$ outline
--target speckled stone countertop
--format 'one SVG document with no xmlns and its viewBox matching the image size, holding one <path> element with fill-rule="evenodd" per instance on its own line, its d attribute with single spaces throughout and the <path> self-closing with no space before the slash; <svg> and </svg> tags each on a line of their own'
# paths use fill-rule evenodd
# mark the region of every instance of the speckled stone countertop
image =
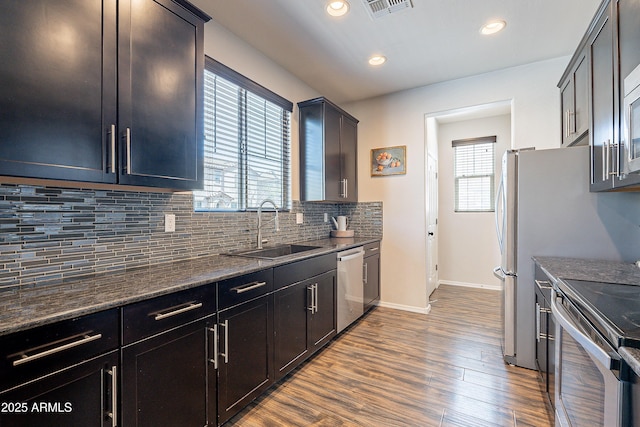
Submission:
<svg viewBox="0 0 640 427">
<path fill-rule="evenodd" d="M 640 269 L 635 264 L 622 262 L 584 259 L 549 257 L 534 257 L 534 259 L 547 274 L 553 278 L 558 279 L 567 279 L 593 281 L 609 283 L 630 284 L 640 285 Z"/>
<path fill-rule="evenodd" d="M 635 264 L 631 263 L 598 260 L 582 259 L 547 257 L 534 257 L 534 261 L 544 270 L 547 275 L 555 281 L 559 279 L 567 279 L 591 281 L 610 283 L 640 285 L 640 269 Z M 625 347 L 621 347 L 617 350 L 621 356 L 640 377 L 640 349 Z M 638 304 L 640 307 L 640 300 Z"/>
<path fill-rule="evenodd" d="M 74 278 L 61 283 L 8 289 L 0 292 L 0 335 L 3 335 L 128 304 L 134 302 L 202 285 L 272 267 L 382 240 L 377 237 L 356 237 L 354 238 L 330 238 L 298 243 L 320 247 L 309 251 L 282 257 L 276 260 L 269 260 L 220 255 L 158 265 L 118 272 Z"/>
</svg>

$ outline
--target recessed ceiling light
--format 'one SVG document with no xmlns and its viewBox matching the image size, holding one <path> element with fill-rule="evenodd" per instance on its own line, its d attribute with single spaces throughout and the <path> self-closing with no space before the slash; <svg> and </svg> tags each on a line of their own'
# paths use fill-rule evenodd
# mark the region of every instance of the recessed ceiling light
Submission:
<svg viewBox="0 0 640 427">
<path fill-rule="evenodd" d="M 494 34 L 502 30 L 506 27 L 506 22 L 503 20 L 495 20 L 487 23 L 481 27 L 480 32 L 481 34 L 486 35 Z"/>
<path fill-rule="evenodd" d="M 349 10 L 349 3 L 344 0 L 333 0 L 335 1 L 330 1 L 327 5 L 326 9 L 328 14 L 335 17 L 339 17 L 345 15 Z"/>
<path fill-rule="evenodd" d="M 373 66 L 377 66 L 381 65 L 385 63 L 387 59 L 385 56 L 379 55 L 374 55 L 369 58 L 368 63 Z"/>
</svg>

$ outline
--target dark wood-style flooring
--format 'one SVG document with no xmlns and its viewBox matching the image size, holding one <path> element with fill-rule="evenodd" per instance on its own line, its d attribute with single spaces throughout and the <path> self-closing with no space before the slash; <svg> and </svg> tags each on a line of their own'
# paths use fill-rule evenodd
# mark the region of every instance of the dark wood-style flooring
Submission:
<svg viewBox="0 0 640 427">
<path fill-rule="evenodd" d="M 503 364 L 500 345 L 499 291 L 465 288 L 442 285 L 432 296 L 432 312 L 427 315 L 377 307 L 328 345 L 323 351 L 301 366 L 231 420 L 224 426 L 465 426 L 551 426 L 553 422 L 543 394 L 537 372 Z"/>
</svg>

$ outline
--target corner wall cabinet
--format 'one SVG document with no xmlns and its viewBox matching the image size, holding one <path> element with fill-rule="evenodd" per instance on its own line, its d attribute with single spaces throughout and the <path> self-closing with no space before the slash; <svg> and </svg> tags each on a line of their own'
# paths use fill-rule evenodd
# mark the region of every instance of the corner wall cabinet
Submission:
<svg viewBox="0 0 640 427">
<path fill-rule="evenodd" d="M 589 142 L 591 149 L 591 191 L 608 191 L 622 189 L 640 190 L 640 173 L 629 171 L 626 166 L 629 147 L 622 131 L 624 110 L 622 106 L 624 101 L 623 81 L 640 63 L 640 27 L 637 23 L 640 19 L 640 2 L 636 0 L 604 0 L 601 4 L 574 55 L 558 86 L 561 91 L 563 134 L 563 147 L 566 141 L 571 142 L 571 138 L 567 137 L 567 130 L 573 130 L 576 126 L 566 118 L 572 115 L 565 112 L 565 89 L 567 82 L 575 74 L 576 64 L 586 62 L 588 70 L 588 84 Z"/>
<path fill-rule="evenodd" d="M 358 120 L 325 98 L 317 98 L 311 100 L 298 103 L 300 119 L 300 163 L 301 179 L 300 188 L 302 201 L 357 202 L 357 128 Z"/>
<path fill-rule="evenodd" d="M 0 6 L 0 37 L 4 42 L 0 47 L 0 78 L 3 82 L 0 92 L 0 175 L 184 189 L 202 187 L 203 162 L 202 101 L 203 73 L 203 27 L 209 17 L 183 0 L 142 0 L 138 1 L 92 0 L 37 0 L 33 2 L 3 2 Z"/>
</svg>

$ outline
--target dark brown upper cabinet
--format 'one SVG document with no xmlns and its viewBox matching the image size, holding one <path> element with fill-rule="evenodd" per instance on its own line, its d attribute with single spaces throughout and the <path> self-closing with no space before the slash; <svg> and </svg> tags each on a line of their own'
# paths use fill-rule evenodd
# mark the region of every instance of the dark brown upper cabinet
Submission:
<svg viewBox="0 0 640 427">
<path fill-rule="evenodd" d="M 608 191 L 622 189 L 640 190 L 640 174 L 629 172 L 625 166 L 628 153 L 628 147 L 624 140 L 622 129 L 623 121 L 623 81 L 640 63 L 640 0 L 604 0 L 598 9 L 559 84 L 563 109 L 563 147 L 566 133 L 574 128 L 564 109 L 566 83 L 577 63 L 586 62 L 588 70 L 588 85 L 589 143 L 591 147 L 591 178 L 590 187 L 591 191 Z"/>
<path fill-rule="evenodd" d="M 0 8 L 0 78 L 3 83 L 0 87 L 0 175 L 183 189 L 202 187 L 203 148 L 202 134 L 203 32 L 204 22 L 211 19 L 185 1 L 157 0 L 124 1 L 108 0 L 35 0 L 31 2 L 1 2 Z"/>
<path fill-rule="evenodd" d="M 358 120 L 325 98 L 317 98 L 311 100 L 298 103 L 300 119 L 300 197 L 301 201 L 357 202 L 357 128 Z"/>
<path fill-rule="evenodd" d="M 585 51 L 582 54 L 575 58 L 570 69 L 565 74 L 560 84 L 561 92 L 562 124 L 562 146 L 570 146 L 581 142 L 588 131 L 588 68 Z"/>
</svg>

